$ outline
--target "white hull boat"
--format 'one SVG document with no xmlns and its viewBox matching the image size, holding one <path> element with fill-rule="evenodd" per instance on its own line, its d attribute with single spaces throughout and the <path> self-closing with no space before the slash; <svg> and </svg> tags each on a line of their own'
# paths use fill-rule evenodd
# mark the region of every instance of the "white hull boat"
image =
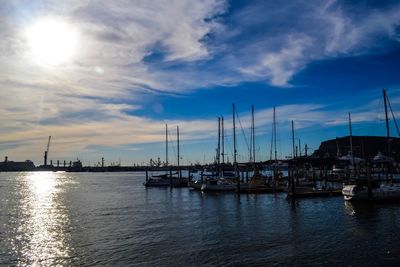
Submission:
<svg viewBox="0 0 400 267">
<path fill-rule="evenodd" d="M 231 191 L 235 191 L 237 188 L 237 183 L 236 181 L 232 179 L 228 179 L 220 178 L 221 179 L 210 181 L 208 181 L 202 185 L 201 190 L 204 191 L 226 191 L 224 192 Z"/>
<path fill-rule="evenodd" d="M 392 185 L 380 185 L 369 190 L 367 186 L 351 185 L 345 185 L 342 190 L 342 193 L 346 201 L 356 201 L 369 200 L 384 201 L 395 200 L 400 199 L 400 184 L 394 184 Z"/>
</svg>

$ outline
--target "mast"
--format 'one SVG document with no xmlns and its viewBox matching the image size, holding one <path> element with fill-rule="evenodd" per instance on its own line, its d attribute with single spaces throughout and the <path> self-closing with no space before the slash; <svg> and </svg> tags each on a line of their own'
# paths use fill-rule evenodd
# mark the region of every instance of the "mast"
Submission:
<svg viewBox="0 0 400 267">
<path fill-rule="evenodd" d="M 348 114 L 349 123 L 350 139 L 350 151 L 352 158 L 352 163 L 353 167 L 355 165 L 354 158 L 353 148 L 352 131 L 351 116 L 350 111 Z"/>
<path fill-rule="evenodd" d="M 220 162 L 221 152 L 221 119 L 222 118 L 218 117 L 218 138 L 217 155 L 217 168 L 218 176 L 220 176 L 221 175 L 220 170 L 220 166 L 221 160 Z"/>
<path fill-rule="evenodd" d="M 236 140 L 236 134 L 235 117 L 235 105 L 233 102 L 232 106 L 233 124 L 233 131 L 234 149 L 234 162 L 233 164 L 234 168 L 234 172 L 237 178 L 237 193 L 240 194 L 240 175 L 238 171 L 237 160 Z"/>
<path fill-rule="evenodd" d="M 222 154 L 221 152 L 222 158 L 222 164 L 226 163 L 225 162 L 224 144 L 224 117 L 222 116 L 221 120 L 222 136 Z"/>
<path fill-rule="evenodd" d="M 233 135 L 234 151 L 234 165 L 235 167 L 237 162 L 237 158 L 236 141 L 236 135 L 235 118 L 235 105 L 233 102 L 232 107 L 233 111 L 232 115 L 233 113 Z"/>
<path fill-rule="evenodd" d="M 302 157 L 301 150 L 301 141 L 299 137 L 299 157 L 301 158 Z"/>
<path fill-rule="evenodd" d="M 166 132 L 165 130 L 166 140 L 166 166 L 168 166 L 168 127 L 166 123 L 165 127 L 166 125 Z"/>
<path fill-rule="evenodd" d="M 291 123 L 292 129 L 292 145 L 293 153 L 292 151 L 293 155 L 293 159 L 295 159 L 295 143 L 294 128 L 294 123 L 292 119 Z"/>
<path fill-rule="evenodd" d="M 388 155 L 390 158 L 390 152 L 391 154 L 390 147 L 390 136 L 389 121 L 387 109 L 387 96 L 385 88 L 384 90 L 383 88 L 384 105 L 385 111 L 386 125 L 387 135 Z"/>
<path fill-rule="evenodd" d="M 353 154 L 353 149 L 352 134 L 352 128 L 351 119 L 351 115 L 349 111 L 348 115 L 349 125 L 350 137 L 349 135 L 350 140 L 349 138 L 350 144 L 350 152 L 352 156 Z"/>
<path fill-rule="evenodd" d="M 272 162 L 272 158 L 274 157 L 272 157 L 273 145 L 273 132 L 272 130 L 271 139 L 270 154 L 270 162 Z"/>
<path fill-rule="evenodd" d="M 254 112 L 254 105 L 252 105 L 252 130 L 251 128 L 252 136 L 252 160 L 255 165 L 256 160 L 255 155 L 255 129 Z"/>
<path fill-rule="evenodd" d="M 219 170 L 220 158 L 220 152 L 221 148 L 220 150 L 221 132 L 221 119 L 222 118 L 218 117 L 218 138 L 217 155 L 217 160 L 218 168 Z"/>
<path fill-rule="evenodd" d="M 400 133 L 396 118 L 395 117 L 394 113 L 389 100 L 389 99 L 387 95 L 387 103 L 390 109 L 393 120 L 397 131 L 397 133 L 400 137 Z"/>
<path fill-rule="evenodd" d="M 180 180 L 181 178 L 180 162 L 180 146 L 179 131 L 179 126 L 177 126 L 177 160 L 178 174 Z"/>
<path fill-rule="evenodd" d="M 277 162 L 277 156 L 276 139 L 276 112 L 275 107 L 274 105 L 273 112 L 273 131 L 274 145 L 275 163 Z"/>
<path fill-rule="evenodd" d="M 179 126 L 177 126 L 177 165 L 179 169 L 180 163 L 180 148 L 179 144 L 180 146 L 179 137 Z"/>
</svg>

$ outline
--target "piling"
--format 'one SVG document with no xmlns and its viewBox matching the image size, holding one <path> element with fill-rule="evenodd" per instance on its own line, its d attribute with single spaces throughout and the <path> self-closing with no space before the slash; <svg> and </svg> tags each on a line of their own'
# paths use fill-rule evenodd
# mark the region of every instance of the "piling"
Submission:
<svg viewBox="0 0 400 267">
<path fill-rule="evenodd" d="M 240 195 L 240 178 L 238 175 L 237 180 L 237 194 Z"/>
<path fill-rule="evenodd" d="M 381 164 L 378 163 L 378 178 L 380 184 L 381 181 Z"/>
<path fill-rule="evenodd" d="M 169 169 L 170 179 L 170 186 L 172 189 L 173 184 L 172 179 L 172 169 Z"/>
<path fill-rule="evenodd" d="M 290 182 L 291 186 L 290 188 L 292 199 L 294 200 L 296 196 L 295 193 L 295 186 L 294 177 L 295 173 L 292 169 L 292 174 L 290 178 L 291 180 L 291 184 Z M 297 180 L 298 177 L 296 177 L 297 182 L 298 182 L 298 178 Z"/>
<path fill-rule="evenodd" d="M 313 183 L 313 187 L 316 187 L 316 175 L 315 168 L 313 168 L 312 171 Z"/>
<path fill-rule="evenodd" d="M 368 199 L 372 200 L 372 181 L 370 168 L 371 167 L 367 166 L 367 179 L 368 195 Z"/>
</svg>

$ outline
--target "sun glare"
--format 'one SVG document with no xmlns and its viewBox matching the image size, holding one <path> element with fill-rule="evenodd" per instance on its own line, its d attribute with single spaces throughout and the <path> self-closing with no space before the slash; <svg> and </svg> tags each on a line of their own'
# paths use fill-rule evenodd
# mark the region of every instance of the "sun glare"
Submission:
<svg viewBox="0 0 400 267">
<path fill-rule="evenodd" d="M 78 32 L 70 25 L 64 21 L 50 18 L 46 18 L 37 22 L 27 29 L 26 33 L 32 56 L 32 59 L 40 63 L 51 65 L 58 65 L 72 60 L 78 43 Z"/>
</svg>

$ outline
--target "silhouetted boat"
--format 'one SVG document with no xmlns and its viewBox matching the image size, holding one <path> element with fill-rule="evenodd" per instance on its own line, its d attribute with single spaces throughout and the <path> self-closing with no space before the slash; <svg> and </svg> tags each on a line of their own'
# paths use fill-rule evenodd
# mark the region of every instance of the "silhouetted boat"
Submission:
<svg viewBox="0 0 400 267">
<path fill-rule="evenodd" d="M 203 183 L 199 180 L 193 180 L 195 181 L 190 180 L 189 182 L 188 180 L 188 187 L 189 187 L 196 190 L 201 190 L 202 185 Z"/>
<path fill-rule="evenodd" d="M 226 191 L 224 192 L 231 191 L 235 191 L 237 188 L 237 182 L 231 179 L 219 178 L 215 180 L 210 180 L 205 183 L 202 184 L 201 189 L 203 191 Z"/>
<path fill-rule="evenodd" d="M 148 187 L 163 187 L 167 186 L 180 187 L 187 187 L 188 185 L 187 181 L 188 180 L 177 177 L 151 177 L 146 181 L 142 184 Z"/>
<path fill-rule="evenodd" d="M 393 180 L 390 184 L 384 184 L 377 181 L 373 181 L 370 176 L 369 179 L 359 180 L 354 183 L 343 187 L 342 192 L 344 199 L 348 201 L 360 201 L 365 200 L 382 201 L 395 200 L 400 199 L 400 184 L 393 184 Z M 387 104 L 388 98 L 385 90 L 383 90 L 384 104 L 385 108 L 386 126 L 387 131 L 388 153 L 389 156 L 385 156 L 380 152 L 374 157 L 373 161 L 377 164 L 387 164 L 388 166 L 392 164 L 392 160 L 390 150 L 390 137 L 389 122 L 387 108 Z M 393 118 L 396 123 L 394 116 L 392 111 Z M 390 102 L 389 105 L 390 108 Z"/>
<path fill-rule="evenodd" d="M 147 171 L 146 174 L 146 180 L 143 184 L 144 186 L 159 187 L 169 186 L 178 187 L 187 187 L 188 185 L 188 180 L 190 180 L 190 177 L 186 178 L 181 178 L 181 172 L 177 171 L 173 173 L 170 170 L 169 174 L 168 172 L 164 174 L 152 175 L 149 179 L 147 176 Z M 166 123 L 165 133 L 166 139 L 166 166 L 168 166 L 168 127 Z M 179 152 L 179 128 L 177 125 L 177 131 L 178 153 L 178 170 L 179 168 L 179 157 L 180 159 Z M 172 175 L 177 175 L 177 178 L 176 176 Z"/>
</svg>

